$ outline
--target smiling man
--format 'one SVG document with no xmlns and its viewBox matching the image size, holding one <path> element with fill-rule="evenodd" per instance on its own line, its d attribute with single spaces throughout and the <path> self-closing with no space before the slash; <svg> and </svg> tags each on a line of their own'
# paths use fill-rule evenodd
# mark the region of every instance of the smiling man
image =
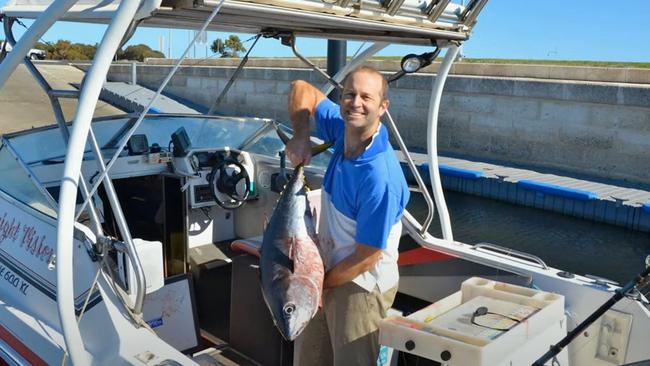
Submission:
<svg viewBox="0 0 650 366">
<path fill-rule="evenodd" d="M 392 304 L 397 290 L 399 276 L 397 267 L 398 245 L 402 229 L 400 219 L 409 198 L 408 188 L 404 176 L 388 139 L 387 129 L 379 122 L 389 105 L 387 97 L 388 87 L 385 78 L 374 68 L 362 66 L 349 73 L 344 81 L 339 107 L 312 85 L 303 81 L 293 81 L 289 95 L 289 113 L 294 129 L 294 138 L 287 143 L 286 151 L 294 166 L 301 163 L 308 164 L 311 158 L 311 148 L 309 140 L 309 117 L 315 117 L 317 134 L 322 140 L 334 142 L 334 151 L 323 181 L 319 241 L 320 249 L 326 272 L 324 283 L 323 307 L 309 325 L 297 343 L 299 365 L 375 365 L 379 351 L 378 336 L 378 324 Z"/>
</svg>

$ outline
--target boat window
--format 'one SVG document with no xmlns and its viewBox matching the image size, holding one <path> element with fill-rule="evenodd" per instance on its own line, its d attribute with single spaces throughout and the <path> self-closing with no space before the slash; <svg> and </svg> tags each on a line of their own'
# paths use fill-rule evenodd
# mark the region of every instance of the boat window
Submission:
<svg viewBox="0 0 650 366">
<path fill-rule="evenodd" d="M 0 190 L 1 190 L 14 198 L 51 217 L 56 217 L 56 210 L 50 204 L 42 192 L 38 189 L 36 185 L 30 178 L 28 174 L 18 162 L 6 146 L 0 146 L 0 175 L 3 179 L 0 179 Z"/>
</svg>

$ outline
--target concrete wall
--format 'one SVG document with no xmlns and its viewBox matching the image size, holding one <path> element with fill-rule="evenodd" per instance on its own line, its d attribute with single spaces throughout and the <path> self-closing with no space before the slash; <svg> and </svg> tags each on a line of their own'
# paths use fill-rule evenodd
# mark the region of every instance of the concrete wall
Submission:
<svg viewBox="0 0 650 366">
<path fill-rule="evenodd" d="M 617 72 L 619 76 L 626 75 L 627 83 L 554 80 L 549 75 L 593 75 L 606 79 L 613 77 L 608 72 L 573 67 L 546 72 L 524 65 L 533 74 L 545 74 L 545 78 L 518 77 L 524 72 L 517 68 L 510 70 L 514 75 L 493 77 L 452 74 L 446 84 L 440 112 L 439 147 L 440 152 L 519 164 L 529 167 L 552 168 L 570 173 L 583 174 L 650 185 L 650 85 L 630 83 L 648 77 L 648 73 Z M 226 114 L 268 117 L 287 121 L 286 97 L 291 79 L 305 79 L 321 86 L 325 81 L 316 73 L 305 69 L 264 67 L 245 69 L 230 91 L 219 111 Z M 390 88 L 391 111 L 407 144 L 414 149 L 426 149 L 426 117 L 433 74 L 418 74 L 404 77 Z M 234 67 L 194 66 L 182 67 L 166 89 L 168 93 L 207 107 L 211 104 L 234 71 Z M 138 83 L 155 89 L 170 70 L 170 66 L 138 65 Z M 131 77 L 130 65 L 114 65 L 108 78 L 114 81 L 128 81 Z"/>
</svg>

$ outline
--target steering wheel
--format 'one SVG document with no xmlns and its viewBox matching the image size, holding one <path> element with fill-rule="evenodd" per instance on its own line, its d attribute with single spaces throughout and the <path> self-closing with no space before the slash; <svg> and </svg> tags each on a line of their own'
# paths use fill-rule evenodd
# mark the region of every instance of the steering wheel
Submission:
<svg viewBox="0 0 650 366">
<path fill-rule="evenodd" d="M 215 165 L 208 177 L 209 184 L 212 195 L 216 203 L 223 208 L 229 210 L 240 207 L 248 198 L 251 187 L 251 182 L 247 171 L 241 163 L 232 157 L 226 157 Z"/>
</svg>

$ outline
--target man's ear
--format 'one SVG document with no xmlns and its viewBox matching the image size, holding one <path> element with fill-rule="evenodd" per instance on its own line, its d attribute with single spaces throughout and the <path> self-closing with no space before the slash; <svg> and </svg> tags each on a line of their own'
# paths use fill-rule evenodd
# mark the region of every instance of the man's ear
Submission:
<svg viewBox="0 0 650 366">
<path fill-rule="evenodd" d="M 388 99 L 386 99 L 382 101 L 380 105 L 381 110 L 380 113 L 380 118 L 386 112 L 388 108 L 390 103 Z"/>
</svg>

